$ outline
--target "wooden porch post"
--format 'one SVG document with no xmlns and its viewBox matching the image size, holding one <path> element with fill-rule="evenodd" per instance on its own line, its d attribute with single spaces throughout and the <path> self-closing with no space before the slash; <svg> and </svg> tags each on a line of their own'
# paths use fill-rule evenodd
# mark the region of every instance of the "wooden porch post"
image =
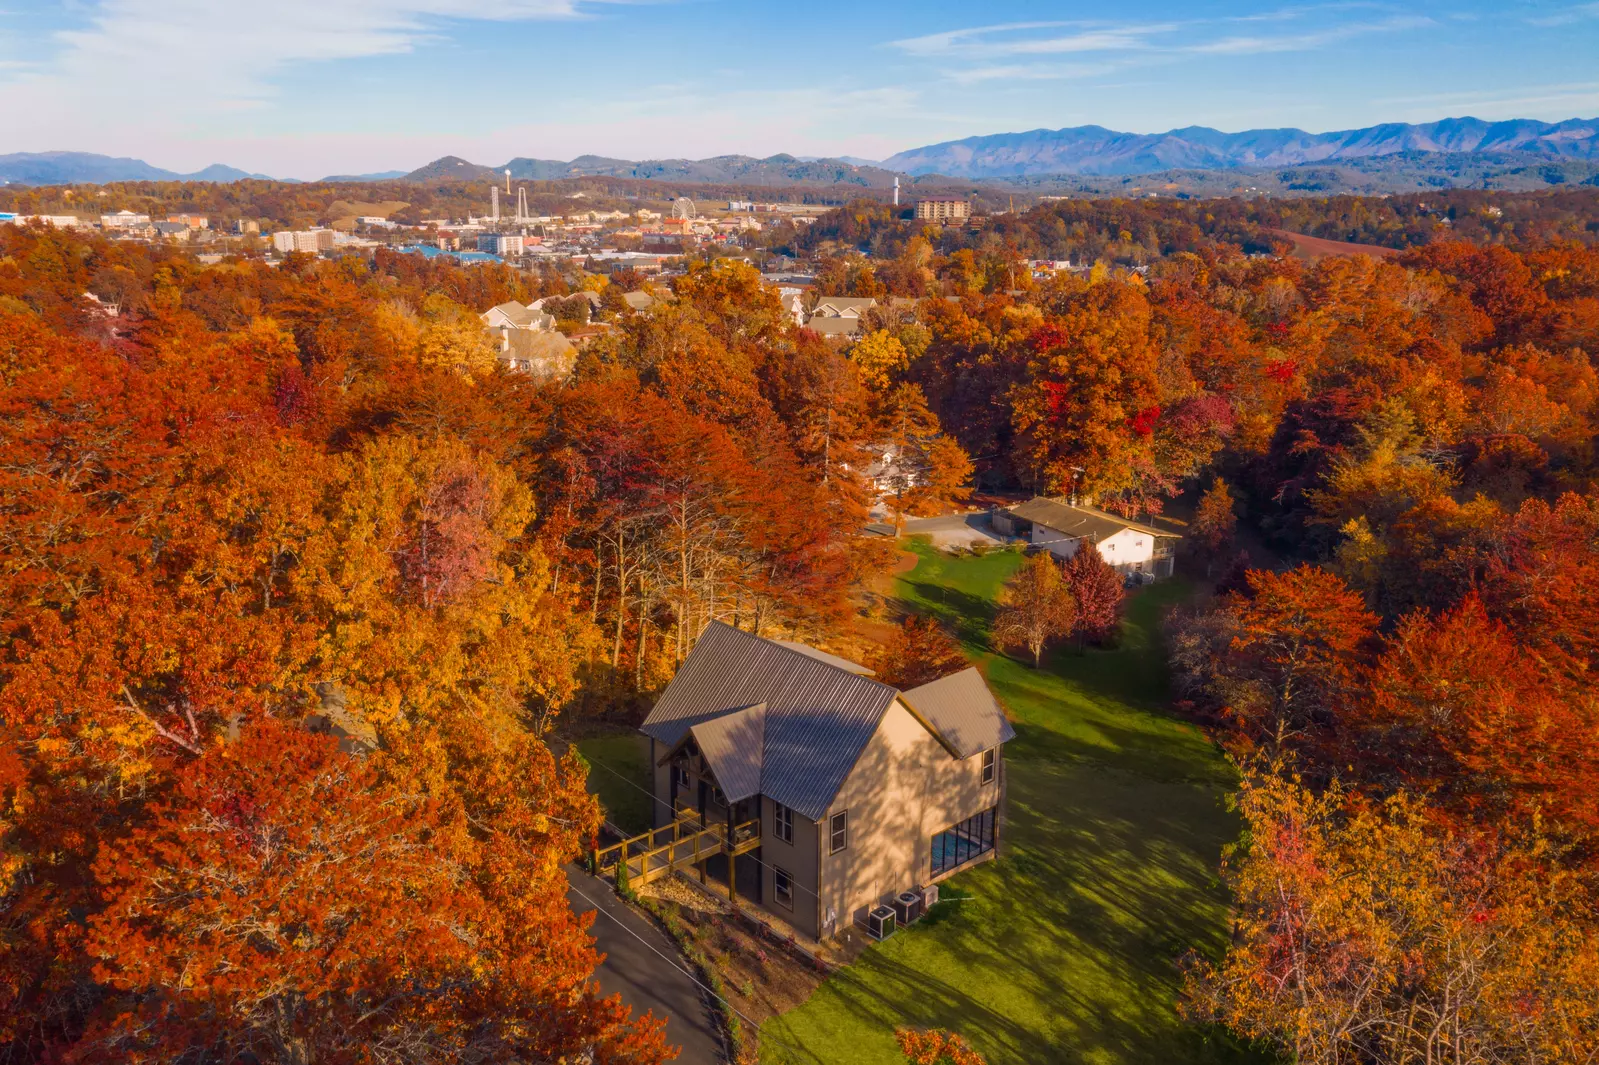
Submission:
<svg viewBox="0 0 1599 1065">
<path fill-rule="evenodd" d="M 736 857 L 734 853 L 734 821 L 733 806 L 730 802 L 727 808 L 726 848 L 728 857 L 728 884 L 730 904 L 736 913 L 738 909 L 738 903 L 736 883 Z"/>
</svg>

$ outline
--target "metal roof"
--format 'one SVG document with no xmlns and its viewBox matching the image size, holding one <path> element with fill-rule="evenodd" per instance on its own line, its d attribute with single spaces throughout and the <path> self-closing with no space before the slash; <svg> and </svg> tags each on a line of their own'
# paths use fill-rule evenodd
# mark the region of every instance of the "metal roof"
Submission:
<svg viewBox="0 0 1599 1065">
<path fill-rule="evenodd" d="M 1015 738 L 1015 732 L 977 669 L 969 668 L 905 692 L 900 696 L 907 706 L 933 726 L 962 759 Z"/>
<path fill-rule="evenodd" d="M 1037 497 L 1010 509 L 1012 515 L 1077 538 L 1085 537 L 1097 541 L 1106 539 L 1124 530 L 1133 530 L 1160 537 L 1180 538 L 1178 534 L 1127 520 L 1091 508 L 1076 506 L 1045 497 Z"/>
<path fill-rule="evenodd" d="M 762 703 L 693 725 L 689 731 L 728 801 L 737 802 L 762 792 L 764 733 L 766 706 Z"/>
<path fill-rule="evenodd" d="M 800 653 L 861 676 L 875 676 L 875 671 L 861 664 L 833 655 L 797 641 L 781 640 L 774 640 L 774 642 Z"/>
<path fill-rule="evenodd" d="M 764 703 L 759 792 L 815 821 L 822 817 L 898 691 L 890 687 L 770 640 L 763 639 L 715 621 L 703 633 L 640 729 L 648 736 L 672 747 L 695 725 Z M 717 772 L 725 792 L 731 796 L 727 781 Z"/>
</svg>

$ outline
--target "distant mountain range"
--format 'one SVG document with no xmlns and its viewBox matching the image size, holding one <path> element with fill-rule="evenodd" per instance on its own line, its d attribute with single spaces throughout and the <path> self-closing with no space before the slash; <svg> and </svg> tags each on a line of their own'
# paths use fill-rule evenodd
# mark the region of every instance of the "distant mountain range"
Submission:
<svg viewBox="0 0 1599 1065">
<path fill-rule="evenodd" d="M 16 153 L 0 156 L 0 181 L 28 185 L 50 185 L 128 181 L 191 181 L 228 182 L 252 178 L 271 180 L 267 175 L 255 174 L 220 164 L 214 164 L 196 172 L 184 174 L 155 167 L 139 159 L 107 156 L 92 153 L 56 151 L 39 153 Z"/>
<path fill-rule="evenodd" d="M 898 174 L 877 166 L 836 159 L 802 159 L 784 153 L 762 159 L 741 155 L 729 155 L 700 160 L 676 159 L 635 161 L 588 155 L 565 161 L 517 157 L 498 167 L 481 166 L 455 156 L 440 158 L 406 175 L 405 180 L 423 182 L 443 180 L 495 180 L 509 170 L 515 180 L 557 180 L 578 177 L 605 177 L 710 184 L 743 184 L 890 187 Z"/>
<path fill-rule="evenodd" d="M 1266 129 L 1227 134 L 1207 127 L 1188 127 L 1157 134 L 1131 134 L 1090 126 L 970 137 L 901 152 L 881 162 L 882 168 L 914 175 L 938 174 L 950 177 L 999 178 L 1049 174 L 1132 175 L 1175 169 L 1221 170 L 1325 163 L 1411 153 L 1513 153 L 1568 159 L 1599 159 L 1599 119 L 1573 119 L 1557 123 L 1517 120 L 1490 123 L 1471 117 L 1419 125 L 1389 124 L 1317 135 L 1296 129 Z"/>
<path fill-rule="evenodd" d="M 1320 134 L 1294 129 L 1262 129 L 1231 133 L 1195 126 L 1154 134 L 1125 133 L 1093 126 L 972 137 L 903 151 L 879 163 L 858 159 L 728 155 L 699 160 L 673 159 L 634 161 L 590 155 L 566 161 L 518 157 L 494 168 L 449 155 L 414 170 L 330 176 L 324 182 L 500 180 L 507 169 L 518 180 L 557 180 L 578 177 L 608 177 L 686 184 L 738 185 L 751 192 L 756 186 L 889 188 L 899 176 L 907 186 L 940 187 L 968 180 L 1031 184 L 1048 176 L 1104 179 L 1182 171 L 1198 174 L 1252 173 L 1272 168 L 1357 165 L 1365 175 L 1404 174 L 1401 188 L 1419 168 L 1441 171 L 1438 184 L 1465 183 L 1453 176 L 1474 169 L 1477 187 L 1493 187 L 1499 172 L 1483 173 L 1482 165 L 1518 173 L 1529 166 L 1599 163 L 1599 119 L 1573 119 L 1555 123 L 1527 120 L 1492 122 L 1460 117 L 1422 125 L 1392 124 Z M 164 170 L 137 159 L 72 152 L 0 154 L 0 182 L 36 185 L 147 180 L 231 181 L 267 177 L 218 164 L 188 175 Z M 1588 179 L 1586 172 L 1549 175 L 1546 184 Z M 1286 186 L 1297 190 L 1307 182 L 1285 177 Z"/>
</svg>

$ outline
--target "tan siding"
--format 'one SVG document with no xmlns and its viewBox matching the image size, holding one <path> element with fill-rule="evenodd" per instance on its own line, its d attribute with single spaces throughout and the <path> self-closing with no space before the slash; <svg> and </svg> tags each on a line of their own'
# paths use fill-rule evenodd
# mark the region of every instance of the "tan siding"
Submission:
<svg viewBox="0 0 1599 1065">
<path fill-rule="evenodd" d="M 904 890 L 925 885 L 931 878 L 931 838 L 935 834 L 1000 802 L 999 772 L 989 785 L 981 784 L 981 753 L 960 761 L 952 757 L 897 700 L 888 710 L 828 812 L 848 811 L 850 837 L 846 851 L 828 855 L 829 820 L 819 823 L 821 848 L 818 892 L 822 909 L 836 908 L 840 930 L 863 918 L 866 910 Z"/>
</svg>

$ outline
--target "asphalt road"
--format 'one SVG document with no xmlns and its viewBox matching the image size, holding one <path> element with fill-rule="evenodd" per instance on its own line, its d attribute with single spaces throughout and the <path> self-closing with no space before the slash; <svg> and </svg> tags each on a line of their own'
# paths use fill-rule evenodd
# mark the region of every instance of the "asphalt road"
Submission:
<svg viewBox="0 0 1599 1065">
<path fill-rule="evenodd" d="M 669 1043 L 681 1047 L 678 1065 L 714 1065 L 723 1060 L 719 1030 L 709 1008 L 707 996 L 691 976 L 673 941 L 654 924 L 619 900 L 610 885 L 595 878 L 577 866 L 568 866 L 569 899 L 577 912 L 599 910 L 591 928 L 599 950 L 606 955 L 595 976 L 605 994 L 618 993 L 638 1016 L 647 1011 L 667 1019 L 666 1037 Z"/>
</svg>

